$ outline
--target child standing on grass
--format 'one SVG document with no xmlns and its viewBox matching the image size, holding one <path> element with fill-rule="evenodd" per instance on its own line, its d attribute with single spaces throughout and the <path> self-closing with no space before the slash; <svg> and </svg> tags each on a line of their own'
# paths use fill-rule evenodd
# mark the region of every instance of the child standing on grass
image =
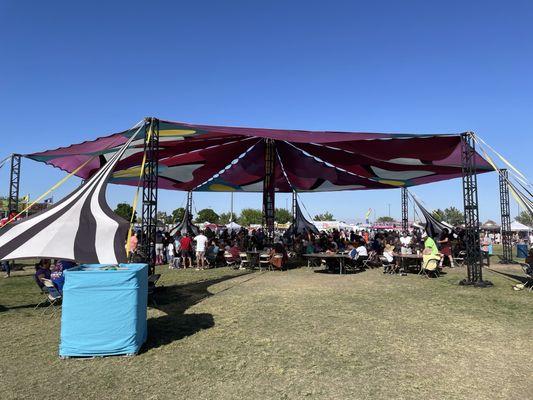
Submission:
<svg viewBox="0 0 533 400">
<path fill-rule="evenodd" d="M 169 265 L 169 269 L 173 269 L 174 267 L 174 259 L 175 255 L 174 251 L 175 251 L 174 243 L 171 239 L 167 244 L 166 248 L 167 256 L 167 260 Z"/>
</svg>

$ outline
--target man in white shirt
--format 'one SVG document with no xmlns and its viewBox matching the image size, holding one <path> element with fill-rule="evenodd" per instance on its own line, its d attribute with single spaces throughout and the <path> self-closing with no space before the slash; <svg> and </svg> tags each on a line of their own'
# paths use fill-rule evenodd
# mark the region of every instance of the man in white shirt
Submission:
<svg viewBox="0 0 533 400">
<path fill-rule="evenodd" d="M 407 232 L 403 232 L 401 237 L 400 238 L 401 248 L 401 252 L 402 254 L 406 254 L 409 252 L 410 246 L 412 240 L 411 236 L 409 236 Z"/>
<path fill-rule="evenodd" d="M 205 255 L 206 247 L 208 240 L 208 238 L 202 233 L 204 232 L 200 232 L 197 236 L 194 237 L 193 241 L 196 242 L 196 251 L 197 265 L 197 269 L 204 269 L 205 261 Z"/>
</svg>

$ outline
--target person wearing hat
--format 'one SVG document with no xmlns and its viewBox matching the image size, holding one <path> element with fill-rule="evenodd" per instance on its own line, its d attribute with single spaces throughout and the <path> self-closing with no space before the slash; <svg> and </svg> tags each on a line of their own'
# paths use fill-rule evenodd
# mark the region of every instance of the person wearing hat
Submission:
<svg viewBox="0 0 533 400">
<path fill-rule="evenodd" d="M 424 242 L 424 250 L 426 254 L 437 255 L 438 255 L 439 252 L 436 244 L 434 240 L 429 236 L 427 234 L 424 230 L 422 233 L 422 238 Z M 429 253 L 427 250 L 428 248 L 430 251 Z"/>
</svg>

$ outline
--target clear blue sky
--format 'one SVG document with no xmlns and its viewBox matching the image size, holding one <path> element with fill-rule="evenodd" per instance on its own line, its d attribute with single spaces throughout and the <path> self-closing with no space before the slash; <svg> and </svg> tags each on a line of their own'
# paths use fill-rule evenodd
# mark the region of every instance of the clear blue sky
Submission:
<svg viewBox="0 0 533 400">
<path fill-rule="evenodd" d="M 533 1 L 366 1 L 219 1 L 85 2 L 59 1 L 25 2 L 4 0 L 0 2 L 0 114 L 2 118 L 1 157 L 12 152 L 26 153 L 75 143 L 128 128 L 145 116 L 188 122 L 283 128 L 427 133 L 476 132 L 513 161 L 531 180 L 533 169 L 531 161 L 533 125 Z M 393 217 L 400 214 L 400 190 L 305 194 L 303 201 L 312 214 L 329 210 L 339 219 L 361 218 L 369 206 L 375 208 L 378 216 L 388 214 L 388 203 Z M 460 179 L 412 189 L 432 208 L 462 207 Z M 65 174 L 60 171 L 26 159 L 23 164 L 22 192 L 37 197 Z M 480 218 L 499 220 L 499 204 L 496 174 L 480 176 Z M 211 206 L 220 212 L 229 210 L 229 194 L 196 194 L 196 209 Z M 185 203 L 183 192 L 161 191 L 160 209 L 169 211 Z M 113 186 L 107 191 L 111 206 L 121 201 L 131 202 L 133 189 Z M 235 208 L 260 207 L 260 194 L 235 194 Z M 7 168 L 0 171 L 0 193 L 8 193 Z M 75 178 L 54 196 L 57 200 L 78 183 Z M 285 207 L 287 195 L 277 196 L 278 205 Z"/>
</svg>

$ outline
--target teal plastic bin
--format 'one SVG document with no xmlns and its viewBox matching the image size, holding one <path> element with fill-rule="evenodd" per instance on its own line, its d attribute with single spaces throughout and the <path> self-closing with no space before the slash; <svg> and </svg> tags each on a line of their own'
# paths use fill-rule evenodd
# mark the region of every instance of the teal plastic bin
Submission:
<svg viewBox="0 0 533 400">
<path fill-rule="evenodd" d="M 124 354 L 129 355 L 136 354 L 146 340 L 147 330 L 148 264 L 120 264 L 119 266 L 91 265 L 83 265 L 65 271 L 61 325 L 61 333 L 59 353 L 61 357 L 80 357 L 118 355 Z"/>
<path fill-rule="evenodd" d="M 517 244 L 516 246 L 517 250 L 516 255 L 517 253 L 517 258 L 526 258 L 528 254 L 528 245 L 526 244 Z"/>
</svg>

